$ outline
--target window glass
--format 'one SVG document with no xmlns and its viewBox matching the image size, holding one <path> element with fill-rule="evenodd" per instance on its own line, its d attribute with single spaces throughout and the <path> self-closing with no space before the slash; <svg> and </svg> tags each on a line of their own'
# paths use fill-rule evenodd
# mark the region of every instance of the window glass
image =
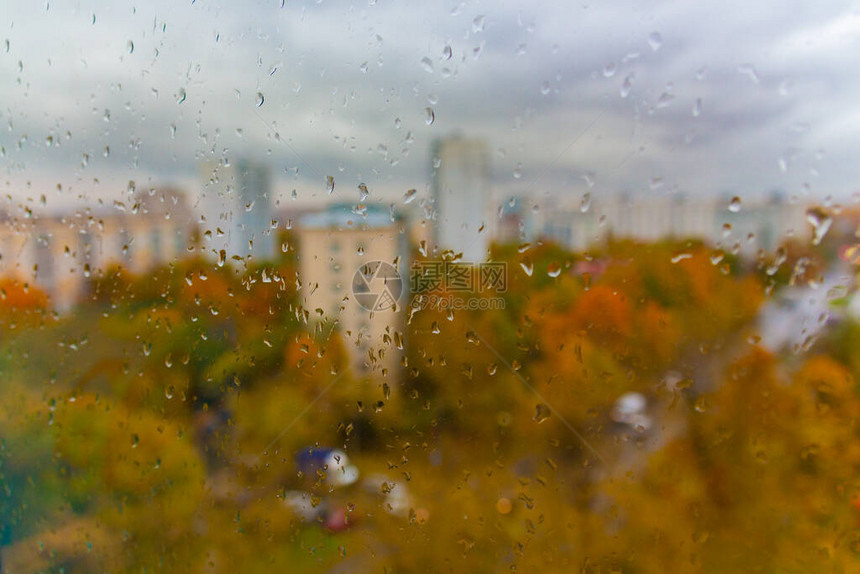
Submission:
<svg viewBox="0 0 860 574">
<path fill-rule="evenodd" d="M 398 2 L 318 0 L 108 2 L 103 0 L 5 0 L 0 11 L 0 572 L 571 572 L 860 572 L 860 305 L 856 277 L 860 257 L 859 86 L 853 69 L 860 49 L 860 19 L 851 3 L 703 2 Z"/>
</svg>

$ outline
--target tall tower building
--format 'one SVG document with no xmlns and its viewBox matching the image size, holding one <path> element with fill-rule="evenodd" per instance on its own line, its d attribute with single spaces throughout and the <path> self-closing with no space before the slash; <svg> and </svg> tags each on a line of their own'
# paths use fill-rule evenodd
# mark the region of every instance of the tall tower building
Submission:
<svg viewBox="0 0 860 574">
<path fill-rule="evenodd" d="M 436 142 L 433 152 L 434 162 L 438 162 L 433 179 L 433 195 L 435 207 L 435 242 L 439 249 L 463 253 L 463 262 L 480 262 L 486 260 L 491 232 L 489 225 L 493 219 L 488 212 L 490 192 L 490 162 L 487 144 L 483 140 L 467 139 L 457 136 Z"/>
<path fill-rule="evenodd" d="M 206 162 L 201 165 L 206 223 L 203 230 L 211 231 L 211 238 L 204 243 L 205 250 L 210 253 L 224 250 L 228 256 L 250 257 L 255 260 L 270 260 L 275 254 L 274 243 L 276 238 L 271 229 L 271 178 L 268 166 L 245 160 L 240 160 L 233 163 L 220 162 Z"/>
</svg>

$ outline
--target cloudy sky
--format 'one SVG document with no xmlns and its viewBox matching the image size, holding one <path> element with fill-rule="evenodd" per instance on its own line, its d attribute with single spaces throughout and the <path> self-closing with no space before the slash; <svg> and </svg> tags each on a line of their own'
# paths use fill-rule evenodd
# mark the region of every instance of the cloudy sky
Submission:
<svg viewBox="0 0 860 574">
<path fill-rule="evenodd" d="M 337 198 L 358 201 L 357 184 L 366 183 L 373 201 L 397 202 L 410 187 L 428 193 L 432 140 L 457 132 L 486 139 L 492 153 L 496 195 L 600 196 L 621 191 L 756 196 L 778 189 L 792 195 L 848 200 L 860 186 L 860 16 L 857 3 L 798 3 L 788 10 L 784 2 L 485 2 L 305 1 L 149 0 L 139 3 L 80 0 L 0 0 L 0 193 L 38 207 L 42 193 L 49 208 L 123 199 L 130 179 L 141 185 L 176 184 L 198 194 L 200 160 L 253 158 L 270 164 L 282 206 L 295 188 L 298 203 L 326 200 L 326 176 L 335 177 Z"/>
</svg>

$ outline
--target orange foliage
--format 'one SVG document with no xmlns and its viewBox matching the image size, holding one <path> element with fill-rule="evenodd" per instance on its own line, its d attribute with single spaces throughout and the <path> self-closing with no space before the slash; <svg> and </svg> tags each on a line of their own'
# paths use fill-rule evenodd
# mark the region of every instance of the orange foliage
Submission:
<svg viewBox="0 0 860 574">
<path fill-rule="evenodd" d="M 7 313 L 10 311 L 44 309 L 47 305 L 47 295 L 39 289 L 17 280 L 7 278 L 0 280 L 0 310 Z"/>
<path fill-rule="evenodd" d="M 591 336 L 606 341 L 620 337 L 626 338 L 631 335 L 633 326 L 631 308 L 630 304 L 625 294 L 607 285 L 598 285 L 583 293 L 576 303 L 571 315 L 571 327 L 587 330 Z"/>
</svg>

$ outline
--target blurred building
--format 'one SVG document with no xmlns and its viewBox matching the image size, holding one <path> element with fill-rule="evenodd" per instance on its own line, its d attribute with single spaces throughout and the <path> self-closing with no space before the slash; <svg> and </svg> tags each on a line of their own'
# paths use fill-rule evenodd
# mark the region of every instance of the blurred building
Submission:
<svg viewBox="0 0 860 574">
<path fill-rule="evenodd" d="M 142 273 L 156 266 L 181 257 L 189 245 L 193 229 L 190 209 L 183 193 L 173 188 L 138 190 L 129 204 L 117 202 L 112 210 L 81 210 L 70 214 L 46 215 L 18 218 L 5 214 L 0 217 L 0 274 L 37 287 L 47 293 L 54 308 L 65 312 L 85 295 L 87 280 L 116 264 L 134 273 Z"/>
<path fill-rule="evenodd" d="M 399 363 L 395 342 L 401 339 L 408 286 L 406 279 L 406 237 L 400 220 L 393 220 L 388 209 L 378 206 L 358 206 L 346 204 L 334 204 L 325 209 L 303 215 L 295 227 L 299 244 L 299 277 L 302 286 L 299 294 L 311 318 L 322 329 L 338 329 L 343 337 L 355 375 L 377 377 L 394 376 Z"/>
<path fill-rule="evenodd" d="M 805 220 L 805 205 L 790 203 L 777 193 L 763 199 L 746 201 L 730 209 L 731 198 L 692 197 L 684 194 L 664 195 L 632 194 L 627 193 L 611 196 L 560 197 L 535 200 L 516 198 L 501 205 L 499 209 L 499 241 L 549 239 L 577 252 L 605 242 L 609 237 L 651 241 L 667 238 L 689 238 L 703 240 L 751 256 L 761 249 L 772 251 L 784 240 L 794 237 L 801 239 L 809 238 L 809 228 Z"/>
<path fill-rule="evenodd" d="M 490 162 L 487 144 L 483 140 L 465 139 L 458 136 L 436 142 L 433 151 L 434 162 L 438 163 L 433 174 L 432 189 L 435 213 L 435 245 L 441 250 L 452 250 L 457 253 L 463 253 L 463 261 L 480 262 L 486 260 L 492 231 L 487 225 L 492 223 L 490 209 Z"/>
<path fill-rule="evenodd" d="M 207 254 L 216 255 L 223 249 L 229 258 L 236 256 L 245 259 L 268 260 L 274 258 L 276 235 L 273 231 L 271 200 L 272 195 L 270 170 L 268 166 L 245 160 L 230 162 L 223 160 L 216 162 L 205 162 L 201 164 L 201 174 L 203 182 L 203 199 L 206 221 L 203 226 L 210 232 L 204 245 Z"/>
</svg>

